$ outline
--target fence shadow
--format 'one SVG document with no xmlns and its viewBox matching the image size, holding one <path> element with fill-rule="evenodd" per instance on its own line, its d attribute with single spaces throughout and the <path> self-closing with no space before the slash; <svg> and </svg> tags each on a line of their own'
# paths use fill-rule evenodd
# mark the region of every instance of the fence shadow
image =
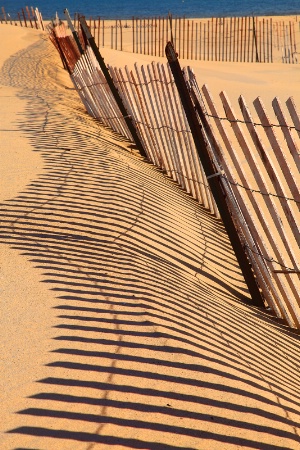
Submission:
<svg viewBox="0 0 300 450">
<path fill-rule="evenodd" d="M 26 407 L 16 411 L 18 426 L 4 430 L 28 447 L 48 445 L 53 448 L 96 448 L 97 444 L 159 450 L 200 448 L 223 449 L 241 446 L 248 448 L 273 449 L 295 448 L 299 440 L 299 339 L 258 309 L 244 304 L 248 294 L 222 224 L 152 166 L 113 143 L 110 134 L 84 113 L 72 90 L 66 89 L 54 49 L 44 40 L 38 45 L 32 46 L 4 64 L 0 77 L 1 83 L 18 87 L 27 109 L 19 118 L 20 129 L 31 142 L 34 149 L 42 154 L 45 164 L 44 172 L 16 197 L 3 203 L 1 210 L 1 241 L 32 262 L 32 268 L 43 271 L 43 282 L 55 295 L 55 307 L 48 312 L 56 317 L 52 333 L 52 349 L 47 356 L 44 379 L 35 379 L 35 393 L 26 399 Z"/>
</svg>

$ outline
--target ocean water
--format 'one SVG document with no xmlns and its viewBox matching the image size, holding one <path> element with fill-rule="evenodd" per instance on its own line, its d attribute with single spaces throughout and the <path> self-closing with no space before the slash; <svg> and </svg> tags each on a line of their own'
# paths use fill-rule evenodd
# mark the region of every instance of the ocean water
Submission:
<svg viewBox="0 0 300 450">
<path fill-rule="evenodd" d="M 129 19 L 133 16 L 141 18 L 165 16 L 170 12 L 173 16 L 177 16 L 190 18 L 195 17 L 223 17 L 246 16 L 253 15 L 257 16 L 268 15 L 295 15 L 300 14 L 300 0 L 294 0 L 212 0 L 142 0 L 50 0 L 37 0 L 35 4 L 30 3 L 26 0 L 0 0 L 0 6 L 5 8 L 5 11 L 10 14 L 12 18 L 16 17 L 18 12 L 27 5 L 30 6 L 38 7 L 45 20 L 54 18 L 56 13 L 63 18 L 63 11 L 66 7 L 72 16 L 77 12 L 83 14 L 87 17 L 100 17 L 106 19 Z"/>
</svg>

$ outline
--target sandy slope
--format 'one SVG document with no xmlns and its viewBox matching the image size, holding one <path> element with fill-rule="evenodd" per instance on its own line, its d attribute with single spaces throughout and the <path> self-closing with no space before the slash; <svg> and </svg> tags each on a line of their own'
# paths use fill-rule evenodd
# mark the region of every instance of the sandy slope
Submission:
<svg viewBox="0 0 300 450">
<path fill-rule="evenodd" d="M 222 225 L 202 209 L 173 183 L 138 156 L 125 150 L 127 143 L 99 126 L 86 115 L 51 44 L 37 32 L 0 26 L 0 39 L 8 42 L 0 71 L 1 121 L 0 132 L 1 162 L 4 178 L 1 211 L 1 397 L 1 449 L 163 449 L 298 449 L 300 445 L 299 338 L 271 320 L 265 313 L 242 302 L 248 298 L 246 288 Z"/>
<path fill-rule="evenodd" d="M 261 96 L 266 105 L 268 112 L 271 108 L 271 102 L 277 95 L 284 103 L 290 96 L 294 97 L 296 104 L 300 105 L 300 94 L 298 84 L 300 73 L 300 64 L 288 64 L 274 63 L 272 64 L 254 63 L 218 62 L 196 61 L 181 60 L 180 63 L 182 67 L 190 65 L 194 71 L 200 88 L 204 84 L 208 85 L 213 95 L 217 99 L 221 91 L 225 90 L 230 99 L 237 101 L 238 95 L 244 95 L 250 106 L 255 97 Z M 152 62 L 154 58 L 152 56 L 133 54 L 105 48 L 101 48 L 101 52 L 106 62 L 117 67 L 122 67 L 122 64 L 132 67 L 137 61 L 139 65 L 146 65 Z M 166 64 L 166 58 L 157 57 L 156 60 Z"/>
</svg>

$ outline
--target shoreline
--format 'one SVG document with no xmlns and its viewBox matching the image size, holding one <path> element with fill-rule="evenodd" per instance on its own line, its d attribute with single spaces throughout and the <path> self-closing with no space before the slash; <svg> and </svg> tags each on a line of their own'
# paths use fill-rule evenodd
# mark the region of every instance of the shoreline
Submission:
<svg viewBox="0 0 300 450">
<path fill-rule="evenodd" d="M 247 18 L 252 17 L 261 19 L 292 20 L 296 22 L 300 22 L 300 10 L 299 13 L 293 13 L 265 15 L 213 15 L 200 17 L 194 16 L 189 17 L 184 15 L 181 16 L 177 15 L 171 15 L 173 20 L 179 19 L 183 19 L 193 21 L 206 21 L 212 19 L 222 19 Z M 138 16 L 107 18 L 100 15 L 94 16 L 85 15 L 86 19 L 87 21 L 92 20 L 96 20 L 100 19 L 106 23 L 114 24 L 118 21 L 147 20 L 145 21 L 156 19 L 167 19 L 170 17 L 168 15 L 158 16 Z M 3 13 L 1 11 L 0 16 L 0 24 L 4 24 L 18 26 L 21 24 L 18 18 L 15 18 L 16 13 L 11 14 L 6 12 L 6 21 L 3 17 Z M 55 15 L 51 18 L 43 16 L 43 12 L 41 10 L 40 12 L 43 17 L 43 22 L 47 24 L 55 20 Z M 57 15 L 62 22 L 66 22 L 65 17 L 63 11 Z M 69 14 L 73 22 L 76 14 L 84 15 L 80 13 Z M 21 17 L 23 23 L 24 20 L 23 17 Z M 10 14 L 10 18 L 8 18 L 8 14 Z M 28 23 L 30 22 L 26 16 Z M 31 20 L 34 22 L 34 19 Z"/>
</svg>

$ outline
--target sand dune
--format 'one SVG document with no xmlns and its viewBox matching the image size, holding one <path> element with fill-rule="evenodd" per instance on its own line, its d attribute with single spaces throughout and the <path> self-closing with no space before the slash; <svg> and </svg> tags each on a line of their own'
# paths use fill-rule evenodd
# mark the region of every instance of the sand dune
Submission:
<svg viewBox="0 0 300 450">
<path fill-rule="evenodd" d="M 88 117 L 62 68 L 58 55 L 46 37 L 35 31 L 0 25 L 0 37 L 11 43 L 3 57 L 0 75 L 1 117 L 1 163 L 4 183 L 1 210 L 1 310 L 2 324 L 1 343 L 2 355 L 1 378 L 1 449 L 162 449 L 296 449 L 300 447 L 299 338 L 262 311 L 249 305 L 247 289 L 222 224 L 209 214 L 171 181 L 131 150 L 126 142 Z M 114 51 L 105 50 L 104 55 L 113 64 Z M 206 67 L 213 74 L 215 65 Z"/>
</svg>

